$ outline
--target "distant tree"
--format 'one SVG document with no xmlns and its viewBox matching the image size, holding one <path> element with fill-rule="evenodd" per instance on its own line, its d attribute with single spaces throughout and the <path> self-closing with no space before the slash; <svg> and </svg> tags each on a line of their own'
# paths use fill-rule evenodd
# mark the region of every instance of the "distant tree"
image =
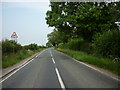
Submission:
<svg viewBox="0 0 120 90">
<path fill-rule="evenodd" d="M 64 33 L 65 32 L 58 31 L 57 29 L 53 29 L 55 30 L 51 33 L 47 35 L 49 43 L 48 41 L 48 45 L 57 46 L 58 46 L 59 43 L 66 43 L 68 40 L 69 35 Z"/>
<path fill-rule="evenodd" d="M 28 50 L 35 50 L 39 49 L 39 46 L 38 45 L 34 43 L 34 44 L 25 45 L 24 48 Z"/>
</svg>

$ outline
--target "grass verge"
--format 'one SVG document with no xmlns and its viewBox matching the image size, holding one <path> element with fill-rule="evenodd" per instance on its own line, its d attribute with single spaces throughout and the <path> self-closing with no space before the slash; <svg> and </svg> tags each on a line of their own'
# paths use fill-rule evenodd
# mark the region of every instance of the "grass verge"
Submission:
<svg viewBox="0 0 120 90">
<path fill-rule="evenodd" d="M 3 53 L 2 57 L 2 68 L 5 68 L 13 65 L 28 57 L 29 57 L 34 54 L 43 50 L 44 49 L 41 49 L 33 51 L 22 50 L 18 52 L 13 54 L 13 53 L 8 55 L 4 55 Z"/>
<path fill-rule="evenodd" d="M 90 64 L 92 64 L 99 67 L 106 69 L 113 72 L 114 73 L 120 76 L 120 62 L 114 62 L 111 60 L 106 58 L 102 58 L 91 55 L 84 52 L 79 51 L 75 51 L 66 49 L 62 49 L 58 48 L 57 50 L 66 54 L 76 59 L 77 60 L 84 62 L 86 62 Z"/>
</svg>

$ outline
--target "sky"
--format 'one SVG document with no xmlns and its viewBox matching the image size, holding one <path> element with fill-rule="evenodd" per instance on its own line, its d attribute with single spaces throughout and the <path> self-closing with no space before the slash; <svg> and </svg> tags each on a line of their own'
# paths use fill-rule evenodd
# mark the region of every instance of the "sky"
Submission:
<svg viewBox="0 0 120 90">
<path fill-rule="evenodd" d="M 35 43 L 39 45 L 45 45 L 47 42 L 47 34 L 51 33 L 52 32 L 54 28 L 48 27 L 48 26 L 45 19 L 47 10 L 50 10 L 49 4 L 49 0 L 1 0 L 0 3 L 0 40 L 2 39 L 6 39 L 6 38 L 10 40 L 12 38 L 10 38 L 13 32 L 16 32 L 18 36 L 17 41 L 22 45 L 27 45 L 33 43 Z"/>
<path fill-rule="evenodd" d="M 6 38 L 10 40 L 11 38 L 12 33 L 15 31 L 18 36 L 17 41 L 22 45 L 27 45 L 33 43 L 35 43 L 39 45 L 45 45 L 47 41 L 47 34 L 51 33 L 52 32 L 54 28 L 50 27 L 48 27 L 47 23 L 46 25 L 46 21 L 45 19 L 47 10 L 50 10 L 49 3 L 49 1 L 41 2 L 16 2 L 12 1 L 14 2 L 2 2 L 2 39 L 6 39 Z"/>
</svg>

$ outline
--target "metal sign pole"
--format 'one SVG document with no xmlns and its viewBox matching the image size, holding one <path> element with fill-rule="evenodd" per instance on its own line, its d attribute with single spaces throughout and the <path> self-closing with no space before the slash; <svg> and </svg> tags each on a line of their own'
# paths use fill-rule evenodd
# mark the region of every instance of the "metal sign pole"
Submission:
<svg viewBox="0 0 120 90">
<path fill-rule="evenodd" d="M 15 47 L 14 43 L 17 43 L 17 39 L 18 37 L 16 33 L 17 32 L 13 32 L 13 35 L 12 33 L 11 37 L 13 40 L 13 55 L 15 51 L 14 45 Z"/>
<path fill-rule="evenodd" d="M 13 42 L 13 54 L 14 54 L 14 42 Z M 14 41 L 14 40 L 13 40 Z"/>
</svg>

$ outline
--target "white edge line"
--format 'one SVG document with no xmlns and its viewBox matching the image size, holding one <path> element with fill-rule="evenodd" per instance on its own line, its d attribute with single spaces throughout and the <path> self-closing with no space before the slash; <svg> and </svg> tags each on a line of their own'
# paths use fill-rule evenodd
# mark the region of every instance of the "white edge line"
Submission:
<svg viewBox="0 0 120 90">
<path fill-rule="evenodd" d="M 63 82 L 61 77 L 57 68 L 55 68 L 56 73 L 61 87 L 63 89 L 61 90 L 66 90 L 65 87 L 64 83 Z"/>
<path fill-rule="evenodd" d="M 24 64 L 22 65 L 24 66 L 22 66 L 9 75 L 4 79 L 0 81 L 0 83 L 4 82 L 4 81 L 14 74 L 21 69 L 34 60 L 35 59 L 31 59 L 31 60 Z M 42 54 L 45 50 L 44 50 L 38 55 Z"/>
<path fill-rule="evenodd" d="M 40 55 L 39 54 L 35 56 L 37 57 L 36 58 Z"/>
<path fill-rule="evenodd" d="M 92 69 L 101 73 L 114 79 L 118 81 L 120 81 L 119 79 L 110 75 L 109 75 L 106 73 L 95 68 L 87 64 L 80 61 L 75 60 L 75 61 L 84 65 Z"/>
<path fill-rule="evenodd" d="M 119 79 L 110 75 L 109 75 L 106 73 L 102 71 L 91 66 L 85 63 L 80 61 L 73 58 L 68 55 L 65 54 L 61 52 L 59 52 L 59 53 L 67 56 L 71 58 L 75 61 L 86 66 L 90 68 L 103 74 L 109 77 L 110 77 L 115 80 L 120 81 Z M 58 52 L 58 51 L 57 50 L 57 52 Z"/>
<path fill-rule="evenodd" d="M 28 62 L 15 71 L 12 73 L 7 77 L 0 82 L 1 83 L 7 79 L 18 71 L 24 67 L 32 61 L 35 59 L 32 59 L 32 60 Z"/>
</svg>

